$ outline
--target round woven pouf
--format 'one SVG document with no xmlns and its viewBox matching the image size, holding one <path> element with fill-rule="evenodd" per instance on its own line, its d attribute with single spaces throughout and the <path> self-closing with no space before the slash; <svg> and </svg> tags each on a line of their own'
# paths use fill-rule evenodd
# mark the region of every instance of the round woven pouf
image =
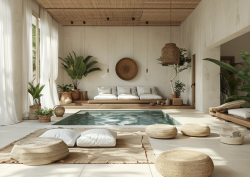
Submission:
<svg viewBox="0 0 250 177">
<path fill-rule="evenodd" d="M 209 126 L 208 126 L 204 124 L 200 124 L 190 123 L 191 124 L 186 124 L 182 125 L 180 131 L 181 129 L 181 131 L 184 135 L 193 136 L 208 136 L 210 134 L 210 130 Z"/>
<path fill-rule="evenodd" d="M 162 175 L 166 177 L 208 177 L 212 174 L 214 169 L 214 165 L 213 162 L 209 156 L 203 153 L 195 151 L 187 150 L 173 150 L 171 151 L 167 151 L 160 154 L 156 160 L 155 166 L 158 172 Z"/>
<path fill-rule="evenodd" d="M 19 141 L 15 144 L 12 150 L 10 155 L 12 159 L 19 161 L 19 163 L 23 163 L 25 165 L 41 165 L 48 164 L 61 159 L 65 157 L 69 154 L 68 146 L 65 144 L 63 140 L 56 138 L 39 137 L 35 138 L 30 138 Z"/>
<path fill-rule="evenodd" d="M 151 125 L 146 127 L 146 132 L 149 137 L 156 138 L 174 138 L 177 134 L 177 130 L 175 126 L 162 124 L 157 124 L 155 125 Z"/>
</svg>

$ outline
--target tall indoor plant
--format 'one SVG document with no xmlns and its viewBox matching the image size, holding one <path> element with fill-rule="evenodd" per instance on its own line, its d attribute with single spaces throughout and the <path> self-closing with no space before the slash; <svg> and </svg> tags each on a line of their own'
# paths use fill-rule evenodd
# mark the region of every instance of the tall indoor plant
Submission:
<svg viewBox="0 0 250 177">
<path fill-rule="evenodd" d="M 191 68 L 190 62 L 191 64 L 191 58 L 187 57 L 187 50 L 186 50 L 182 48 L 180 48 L 180 62 L 179 64 L 175 64 L 163 65 L 165 66 L 169 66 L 174 68 L 175 74 L 174 76 L 170 81 L 171 88 L 172 92 L 172 96 L 170 93 L 170 97 L 172 97 L 175 93 L 173 83 L 172 83 L 175 78 L 176 78 L 179 73 L 189 68 L 190 66 Z M 157 59 L 159 62 L 159 64 L 162 64 L 161 61 L 162 60 L 161 57 L 158 59 Z"/>
<path fill-rule="evenodd" d="M 247 67 L 248 68 L 243 69 L 243 68 L 238 69 L 235 67 L 231 66 L 231 65 L 224 62 L 219 61 L 214 59 L 208 58 L 204 59 L 204 60 L 212 62 L 229 71 L 233 73 L 238 78 L 245 81 L 247 83 L 237 88 L 236 92 L 237 91 L 241 91 L 250 93 L 250 77 L 248 73 L 250 72 L 250 54 L 247 52 L 241 49 L 240 54 L 244 61 Z M 250 98 L 246 96 L 240 96 L 236 94 L 237 95 L 228 95 L 227 101 L 240 100 L 244 100 L 250 102 Z M 248 107 L 250 107 L 250 105 L 246 104 L 243 106 Z"/>
<path fill-rule="evenodd" d="M 39 82 L 36 86 L 32 83 L 34 82 L 28 82 L 29 85 L 28 90 L 28 91 L 31 95 L 33 99 L 33 106 L 32 104 L 29 108 L 29 119 L 34 120 L 32 119 L 37 119 L 37 117 L 35 113 L 34 115 L 35 110 L 41 107 L 40 103 L 40 99 L 42 95 L 43 96 L 41 93 L 43 89 L 46 86 L 44 85 L 40 86 L 40 84 Z"/>
<path fill-rule="evenodd" d="M 74 58 L 69 52 L 69 55 L 65 58 L 64 59 L 60 57 L 58 58 L 64 62 L 62 64 L 61 62 L 61 67 L 66 71 L 72 80 L 72 82 L 74 86 L 74 91 L 72 94 L 73 101 L 74 100 L 78 100 L 79 98 L 79 91 L 78 87 L 83 78 L 83 77 L 87 77 L 87 75 L 95 71 L 99 71 L 101 69 L 97 67 L 95 68 L 90 68 L 99 62 L 95 61 L 88 62 L 94 56 L 87 56 L 84 60 L 83 56 L 76 56 L 75 52 L 73 50 Z"/>
</svg>

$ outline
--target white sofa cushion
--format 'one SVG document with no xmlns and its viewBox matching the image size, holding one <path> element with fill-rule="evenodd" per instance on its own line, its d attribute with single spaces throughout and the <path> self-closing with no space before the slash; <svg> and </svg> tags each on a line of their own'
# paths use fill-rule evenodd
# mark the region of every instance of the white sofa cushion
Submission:
<svg viewBox="0 0 250 177">
<path fill-rule="evenodd" d="M 123 94 L 131 94 L 131 89 L 129 88 L 120 88 L 119 91 L 120 94 L 118 95 Z"/>
<path fill-rule="evenodd" d="M 240 108 L 236 109 L 230 109 L 228 110 L 228 114 L 243 118 L 247 119 L 250 118 L 250 108 Z"/>
<path fill-rule="evenodd" d="M 151 94 L 151 89 L 149 88 L 143 88 L 142 91 L 143 93 L 141 94 Z"/>
<path fill-rule="evenodd" d="M 146 87 L 137 86 L 137 91 L 139 96 L 143 94 L 144 94 L 143 89 L 144 88 L 150 88 L 151 95 L 152 94 L 158 95 L 157 94 L 157 92 L 155 87 L 144 86 Z"/>
<path fill-rule="evenodd" d="M 160 100 L 163 98 L 161 96 L 153 94 L 143 94 L 141 95 L 140 96 L 140 100 Z"/>
<path fill-rule="evenodd" d="M 139 100 L 139 97 L 137 95 L 131 94 L 121 94 L 118 96 L 118 100 Z"/>
<path fill-rule="evenodd" d="M 109 88 L 102 88 L 104 89 L 100 90 L 99 94 L 101 95 L 104 94 L 111 94 L 112 93 L 111 90 L 113 89 Z"/>
<path fill-rule="evenodd" d="M 123 94 L 123 88 L 130 88 L 130 92 L 132 92 L 129 94 L 137 95 L 137 92 L 136 87 L 125 86 L 125 87 L 118 86 L 117 89 L 118 95 Z"/>
<path fill-rule="evenodd" d="M 49 130 L 43 133 L 40 137 L 52 137 L 62 139 L 69 147 L 73 147 L 75 144 L 77 138 L 80 137 L 81 133 L 81 132 L 75 130 L 67 129 L 52 129 L 50 130 Z"/>
<path fill-rule="evenodd" d="M 116 95 L 117 95 L 117 91 L 116 87 L 100 86 L 98 88 L 98 94 L 102 95 L 103 94 L 103 90 L 110 89 L 111 89 L 111 94 Z"/>
<path fill-rule="evenodd" d="M 94 97 L 94 100 L 117 100 L 117 96 L 113 94 L 101 94 L 103 95 L 98 95 Z"/>
<path fill-rule="evenodd" d="M 116 146 L 116 140 L 117 136 L 116 132 L 111 131 L 106 129 L 93 129 L 89 130 L 82 132 L 81 136 L 77 139 L 77 146 L 82 147 L 112 147 Z"/>
</svg>

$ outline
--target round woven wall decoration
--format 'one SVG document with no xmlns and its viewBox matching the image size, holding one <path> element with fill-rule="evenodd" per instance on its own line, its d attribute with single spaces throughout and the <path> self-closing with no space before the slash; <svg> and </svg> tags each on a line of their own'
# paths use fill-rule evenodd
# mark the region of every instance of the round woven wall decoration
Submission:
<svg viewBox="0 0 250 177">
<path fill-rule="evenodd" d="M 138 69 L 137 65 L 133 59 L 129 58 L 122 58 L 124 59 L 120 59 L 116 65 L 116 73 L 119 78 L 123 80 L 132 80 L 137 74 Z"/>
</svg>

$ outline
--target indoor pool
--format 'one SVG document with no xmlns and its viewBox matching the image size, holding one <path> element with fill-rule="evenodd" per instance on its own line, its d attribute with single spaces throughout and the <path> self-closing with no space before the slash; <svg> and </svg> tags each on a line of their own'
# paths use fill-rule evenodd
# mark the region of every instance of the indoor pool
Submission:
<svg viewBox="0 0 250 177">
<path fill-rule="evenodd" d="M 178 121 L 171 117 L 167 114 L 160 110 L 82 110 L 78 112 L 52 125 L 141 125 L 162 124 L 177 125 L 181 125 Z"/>
</svg>

